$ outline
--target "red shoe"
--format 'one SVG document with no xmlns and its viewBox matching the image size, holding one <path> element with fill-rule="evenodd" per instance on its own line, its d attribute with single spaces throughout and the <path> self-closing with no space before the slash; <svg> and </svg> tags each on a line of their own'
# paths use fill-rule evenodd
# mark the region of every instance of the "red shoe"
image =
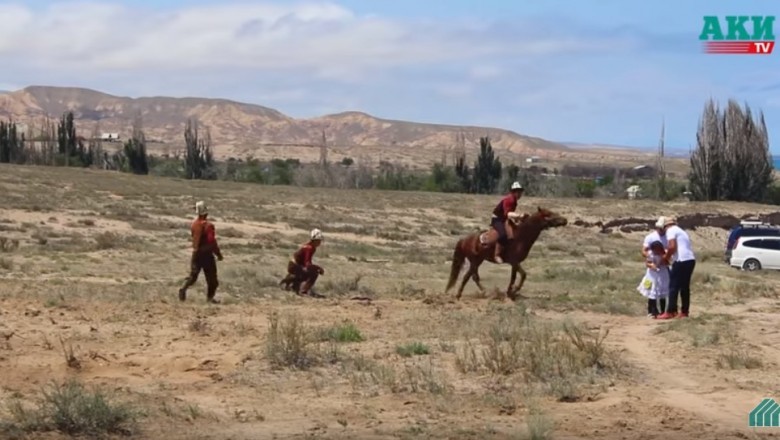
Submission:
<svg viewBox="0 0 780 440">
<path fill-rule="evenodd" d="M 688 318 L 690 314 L 683 312 L 681 313 L 676 317 L 681 318 Z"/>
<path fill-rule="evenodd" d="M 672 312 L 673 313 L 667 312 L 665 312 L 657 317 L 657 319 L 661 320 L 665 320 L 674 318 L 676 317 L 676 313 Z"/>
</svg>

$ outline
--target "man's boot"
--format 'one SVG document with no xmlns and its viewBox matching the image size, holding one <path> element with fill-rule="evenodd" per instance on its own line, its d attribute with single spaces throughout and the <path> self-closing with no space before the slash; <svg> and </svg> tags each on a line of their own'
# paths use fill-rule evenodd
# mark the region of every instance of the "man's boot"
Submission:
<svg viewBox="0 0 780 440">
<path fill-rule="evenodd" d="M 207 303 L 214 304 L 220 304 L 220 300 L 219 300 L 215 298 L 216 294 L 216 286 L 207 289 Z"/>
<path fill-rule="evenodd" d="M 312 287 L 312 283 L 311 282 L 307 280 L 308 281 L 304 282 L 300 290 L 299 295 L 304 296 L 309 296 L 311 287 Z"/>
<path fill-rule="evenodd" d="M 502 260 L 501 255 L 503 251 L 503 247 L 501 243 L 500 242 L 496 242 L 495 247 L 494 259 L 497 264 L 502 264 L 503 262 L 503 258 Z"/>
</svg>

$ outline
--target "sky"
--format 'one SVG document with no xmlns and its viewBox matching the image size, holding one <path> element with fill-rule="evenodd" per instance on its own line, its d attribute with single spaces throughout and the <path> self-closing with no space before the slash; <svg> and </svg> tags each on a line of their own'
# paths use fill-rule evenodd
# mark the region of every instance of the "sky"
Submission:
<svg viewBox="0 0 780 440">
<path fill-rule="evenodd" d="M 699 39 L 705 15 L 780 15 L 780 2 L 749 0 L 670 1 L 564 0 L 414 0 L 253 1 L 239 0 L 111 0 L 98 2 L 0 1 L 0 90 L 16 90 L 32 84 L 85 87 L 121 96 L 190 96 L 224 98 L 268 106 L 298 119 L 354 110 L 389 119 L 496 127 L 557 141 L 655 147 L 664 120 L 667 146 L 686 150 L 696 142 L 696 128 L 704 104 L 710 97 L 724 104 L 731 98 L 764 112 L 773 152 L 780 154 L 780 48 L 765 56 L 704 54 Z"/>
</svg>

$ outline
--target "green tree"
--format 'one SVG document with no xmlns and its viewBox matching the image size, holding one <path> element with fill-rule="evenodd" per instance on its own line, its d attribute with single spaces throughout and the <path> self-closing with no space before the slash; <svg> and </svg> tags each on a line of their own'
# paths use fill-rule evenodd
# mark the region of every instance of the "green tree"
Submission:
<svg viewBox="0 0 780 440">
<path fill-rule="evenodd" d="M 24 143 L 25 139 L 24 134 L 19 134 L 18 132 L 16 123 L 12 121 L 7 122 L 0 122 L 0 163 L 15 163 L 20 164 L 24 162 L 24 156 L 25 150 Z"/>
<path fill-rule="evenodd" d="M 511 164 L 505 168 L 504 171 L 508 181 L 513 182 L 518 180 L 520 169 L 516 164 Z"/>
<path fill-rule="evenodd" d="M 75 124 L 74 112 L 70 111 L 62 115 L 57 130 L 58 156 L 61 163 L 66 166 L 91 166 L 94 161 L 94 155 L 91 150 L 84 145 L 84 139 L 78 136 Z"/>
<path fill-rule="evenodd" d="M 127 165 L 130 172 L 140 175 L 145 175 L 149 174 L 149 167 L 146 146 L 145 134 L 142 129 L 142 123 L 141 116 L 137 115 L 134 121 L 131 138 L 124 144 L 124 154 L 127 160 Z"/>
<path fill-rule="evenodd" d="M 482 137 L 480 140 L 480 152 L 474 166 L 474 180 L 473 191 L 480 194 L 492 194 L 496 192 L 501 176 L 502 165 L 499 158 L 495 156 L 489 137 Z"/>
<path fill-rule="evenodd" d="M 423 190 L 438 192 L 458 192 L 463 191 L 460 180 L 453 167 L 448 167 L 438 163 L 433 165 L 429 174 L 423 186 Z"/>
<path fill-rule="evenodd" d="M 468 193 L 472 192 L 472 180 L 471 171 L 466 163 L 465 155 L 459 155 L 456 159 L 454 170 L 457 177 L 460 183 L 461 191 Z"/>
<path fill-rule="evenodd" d="M 200 137 L 198 122 L 189 118 L 186 124 L 184 133 L 186 149 L 184 160 L 185 177 L 189 179 L 212 179 L 216 178 L 213 155 L 211 148 L 211 140 L 209 131 L 206 129 L 205 137 Z"/>
<path fill-rule="evenodd" d="M 764 200 L 773 181 L 773 164 L 769 149 L 768 133 L 762 112 L 756 119 L 747 104 L 744 110 L 735 100 L 729 100 L 726 110 L 722 112 L 712 99 L 705 106 L 699 125 L 697 135 L 697 146 L 690 159 L 689 188 L 695 200 L 725 200 L 759 202 Z"/>
</svg>

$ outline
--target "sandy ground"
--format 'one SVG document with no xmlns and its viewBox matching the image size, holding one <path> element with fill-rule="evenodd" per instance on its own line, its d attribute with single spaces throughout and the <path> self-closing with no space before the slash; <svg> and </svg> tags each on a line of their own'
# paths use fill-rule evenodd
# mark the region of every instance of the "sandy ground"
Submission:
<svg viewBox="0 0 780 440">
<path fill-rule="evenodd" d="M 423 438 L 688 439 L 775 438 L 780 428 L 748 429 L 748 412 L 765 397 L 780 397 L 778 309 L 780 278 L 774 273 L 743 273 L 727 267 L 720 258 L 726 231 L 703 229 L 691 232 L 698 256 L 691 319 L 663 323 L 645 318 L 643 298 L 634 290 L 644 271 L 637 255 L 643 233 L 602 235 L 594 229 L 570 227 L 544 232 L 524 266 L 529 274 L 521 302 L 513 304 L 495 292 L 505 289 L 510 269 L 488 264 L 481 269 L 486 298 L 470 283 L 461 302 L 443 291 L 456 238 L 482 226 L 493 198 L 457 195 L 319 190 L 170 180 L 75 170 L 0 166 L 0 238 L 9 243 L 0 260 L 0 400 L 33 404 L 46 384 L 71 378 L 102 389 L 141 412 L 133 431 L 136 438 L 201 439 L 341 438 L 360 439 Z M 541 379 L 524 367 L 502 373 L 489 369 L 484 360 L 505 361 L 509 354 L 490 354 L 491 332 L 523 321 L 532 329 L 573 323 L 589 335 L 605 334 L 603 355 L 614 367 L 595 366 L 570 377 Z M 202 279 L 183 304 L 176 299 L 176 289 L 186 274 L 191 206 L 199 198 L 209 202 L 226 259 L 220 265 L 220 306 L 206 305 Z M 773 207 L 755 205 L 672 203 L 661 213 L 649 202 L 524 199 L 521 210 L 545 206 L 573 219 L 603 220 L 626 215 L 700 212 L 769 213 Z M 273 365 L 269 339 L 271 316 L 303 325 L 315 336 L 348 324 L 359 330 L 363 340 L 351 342 L 321 336 L 307 346 L 318 363 L 301 369 Z M 317 286 L 327 299 L 299 298 L 277 287 L 288 257 L 312 226 L 323 228 L 327 241 L 315 258 L 327 271 Z M 19 438 L 66 438 L 60 432 L 15 432 Z M 1 426 L 19 424 L 9 411 L 0 410 Z M 400 348 L 415 342 L 426 349 L 409 357 Z M 480 367 L 468 368 L 470 347 L 483 362 Z M 538 358 L 555 367 L 555 358 Z"/>
</svg>

